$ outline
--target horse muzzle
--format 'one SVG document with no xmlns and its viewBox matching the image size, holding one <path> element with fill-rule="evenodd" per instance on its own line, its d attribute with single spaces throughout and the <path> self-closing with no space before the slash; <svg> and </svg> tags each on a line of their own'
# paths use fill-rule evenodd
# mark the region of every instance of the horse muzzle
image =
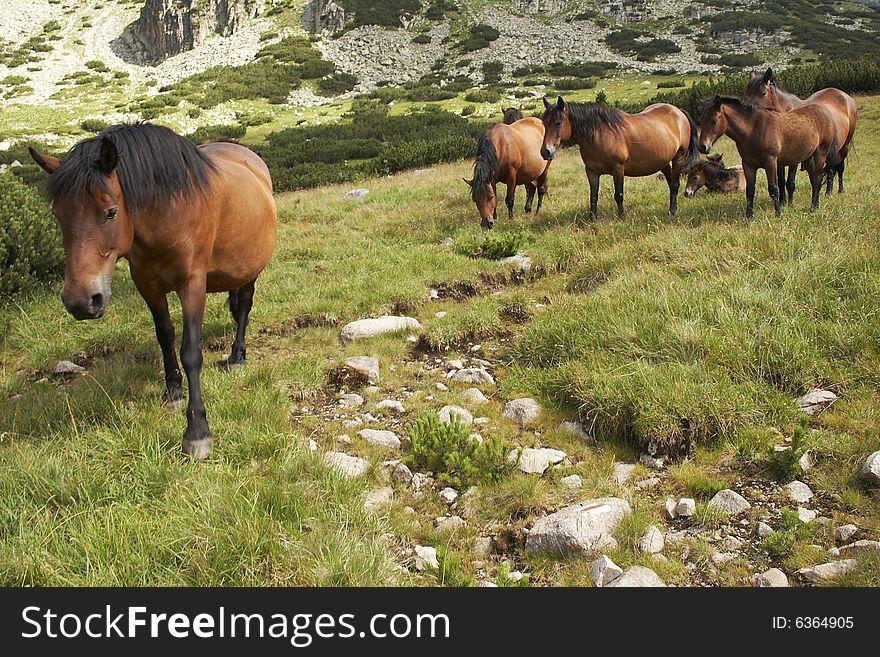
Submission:
<svg viewBox="0 0 880 657">
<path fill-rule="evenodd" d="M 698 149 L 700 153 L 705 155 L 709 153 L 710 152 L 710 148 L 709 146 L 704 144 L 699 144 Z"/>
<path fill-rule="evenodd" d="M 481 220 L 481 226 L 483 229 L 490 230 L 494 227 L 494 221 L 489 219 L 483 218 Z"/>
<path fill-rule="evenodd" d="M 103 316 L 110 295 L 99 292 L 88 296 L 74 298 L 62 292 L 61 298 L 66 310 L 77 320 L 84 320 L 97 319 Z"/>
<path fill-rule="evenodd" d="M 695 193 L 695 191 L 690 189 L 685 189 L 684 194 L 684 196 L 688 198 L 692 197 Z"/>
<path fill-rule="evenodd" d="M 547 161 L 552 161 L 555 156 L 555 150 L 553 151 L 545 147 L 542 147 L 540 153 L 543 159 Z"/>
</svg>

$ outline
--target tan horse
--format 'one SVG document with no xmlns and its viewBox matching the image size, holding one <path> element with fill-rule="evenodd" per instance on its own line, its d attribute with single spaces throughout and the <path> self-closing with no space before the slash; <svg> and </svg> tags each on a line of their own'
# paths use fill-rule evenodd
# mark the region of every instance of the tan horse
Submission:
<svg viewBox="0 0 880 657">
<path fill-rule="evenodd" d="M 726 135 L 733 139 L 741 156 L 746 182 L 746 216 L 749 220 L 753 215 L 756 171 L 762 169 L 766 170 L 769 195 L 773 200 L 777 216 L 781 215 L 781 205 L 778 190 L 778 167 L 802 165 L 809 175 L 813 190 L 812 209 L 817 209 L 819 204 L 819 192 L 824 176 L 832 174 L 839 162 L 836 125 L 831 112 L 820 103 L 807 103 L 788 112 L 779 112 L 761 107 L 748 100 L 717 95 L 706 103 L 700 122 L 700 152 L 707 153 L 721 135 Z"/>
<path fill-rule="evenodd" d="M 684 197 L 691 197 L 700 189 L 704 187 L 710 192 L 727 194 L 737 192 L 745 189 L 745 175 L 741 165 L 726 167 L 723 162 L 721 154 L 711 155 L 706 160 L 699 160 L 686 167 L 684 172 L 687 176 L 686 186 L 684 192 Z"/>
<path fill-rule="evenodd" d="M 546 109 L 542 119 L 546 131 L 541 150 L 542 156 L 550 162 L 563 142 L 573 138 L 579 146 L 590 187 L 590 220 L 596 220 L 600 176 L 606 174 L 613 175 L 618 215 L 624 215 L 624 176 L 647 176 L 662 171 L 667 181 L 670 192 L 669 212 L 675 215 L 681 172 L 686 163 L 697 157 L 697 128 L 692 118 L 685 112 L 671 105 L 661 103 L 651 105 L 640 113 L 632 115 L 604 104 L 586 103 L 566 103 L 560 96 L 555 104 L 544 101 Z"/>
<path fill-rule="evenodd" d="M 764 74 L 753 74 L 745 89 L 746 98 L 766 107 L 780 111 L 788 111 L 804 103 L 815 102 L 824 104 L 833 114 L 837 128 L 837 138 L 841 160 L 835 171 L 838 178 L 838 192 L 843 193 L 843 178 L 845 167 L 845 160 L 849 152 L 855 131 L 858 117 L 858 108 L 853 98 L 841 90 L 834 88 L 824 88 L 804 100 L 782 88 L 775 79 L 772 68 L 768 68 Z M 788 188 L 789 204 L 795 187 L 796 168 L 789 168 L 785 187 Z M 826 195 L 830 195 L 833 187 L 833 176 L 828 176 L 827 182 Z M 785 203 L 785 189 L 780 185 L 780 200 Z M 779 180 L 785 180 L 780 171 Z"/>
<path fill-rule="evenodd" d="M 207 292 L 228 292 L 231 313 L 237 328 L 228 366 L 245 361 L 245 332 L 253 300 L 255 281 L 272 257 L 276 236 L 276 212 L 269 171 L 261 159 L 245 147 L 229 143 L 212 143 L 198 147 L 164 127 L 139 124 L 114 126 L 74 147 L 64 161 L 31 150 L 32 157 L 49 175 L 49 189 L 63 237 L 66 259 L 62 301 L 77 320 L 101 318 L 110 297 L 111 278 L 118 258 L 128 259 L 133 282 L 151 310 L 163 357 L 166 387 L 163 399 L 172 408 L 180 407 L 184 398 L 182 379 L 175 353 L 175 331 L 168 311 L 167 293 L 176 292 L 183 310 L 183 334 L 180 358 L 190 386 L 183 451 L 198 460 L 209 455 L 212 443 L 200 386 L 202 359 L 200 337 Z"/>
<path fill-rule="evenodd" d="M 497 123 L 486 129 L 479 141 L 473 179 L 464 181 L 471 187 L 472 198 L 480 214 L 482 228 L 492 229 L 497 216 L 497 194 L 496 185 L 500 182 L 506 185 L 505 203 L 512 219 L 516 186 L 525 185 L 527 196 L 525 212 L 531 212 L 534 197 L 537 191 L 538 201 L 536 212 L 540 211 L 543 199 L 547 189 L 547 178 L 550 164 L 539 155 L 544 134 L 544 127 L 541 121 L 531 116 L 517 121 L 512 124 Z"/>
</svg>

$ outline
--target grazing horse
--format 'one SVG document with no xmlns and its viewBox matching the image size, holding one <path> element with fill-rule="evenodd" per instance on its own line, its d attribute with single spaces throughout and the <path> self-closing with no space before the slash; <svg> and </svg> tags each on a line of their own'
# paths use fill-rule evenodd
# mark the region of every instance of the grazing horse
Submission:
<svg viewBox="0 0 880 657">
<path fill-rule="evenodd" d="M 509 125 L 514 123 L 524 118 L 524 116 L 520 108 L 511 107 L 503 110 L 503 124 Z"/>
<path fill-rule="evenodd" d="M 840 160 L 834 119 L 830 111 L 818 103 L 806 103 L 788 112 L 783 113 L 761 107 L 750 101 L 739 98 L 716 95 L 706 103 L 701 117 L 700 151 L 705 154 L 722 134 L 734 140 L 741 157 L 746 181 L 746 219 L 752 219 L 756 171 L 763 168 L 766 172 L 769 193 L 774 202 L 776 215 L 781 216 L 781 205 L 778 190 L 778 166 L 801 166 L 809 173 L 812 189 L 812 210 L 819 207 L 819 192 L 824 177 L 832 175 Z"/>
<path fill-rule="evenodd" d="M 512 124 L 496 123 L 485 130 L 479 141 L 473 179 L 464 181 L 470 186 L 472 198 L 480 214 L 482 228 L 491 229 L 497 216 L 497 197 L 496 186 L 499 181 L 507 185 L 505 202 L 512 219 L 515 197 L 515 190 L 518 185 L 525 185 L 527 194 L 525 212 L 530 213 L 536 191 L 538 198 L 536 213 L 540 211 L 543 199 L 547 191 L 547 178 L 550 164 L 541 157 L 540 151 L 544 133 L 544 126 L 538 118 L 530 117 L 519 120 Z"/>
<path fill-rule="evenodd" d="M 241 363 L 246 358 L 245 333 L 253 300 L 255 281 L 272 257 L 276 236 L 276 212 L 269 171 L 263 161 L 249 149 L 233 143 L 210 143 L 199 147 L 166 128 L 149 124 L 116 125 L 74 146 L 64 161 L 30 150 L 32 157 L 49 175 L 48 187 L 63 238 L 66 259 L 62 301 L 68 312 L 78 320 L 101 318 L 109 301 L 112 275 L 118 258 L 128 259 L 133 282 L 151 310 L 163 358 L 166 388 L 162 399 L 171 408 L 180 408 L 185 397 L 175 351 L 175 331 L 168 311 L 167 294 L 173 291 L 179 296 L 183 317 L 183 334 L 180 357 L 188 382 L 187 426 L 183 439 L 183 452 L 197 459 L 206 458 L 213 446 L 200 386 L 202 359 L 200 337 L 207 292 L 228 292 L 230 309 L 237 328 L 228 365 Z"/>
<path fill-rule="evenodd" d="M 698 160 L 684 169 L 688 179 L 684 193 L 685 197 L 691 197 L 700 189 L 705 186 L 709 192 L 729 194 L 745 189 L 745 177 L 742 165 L 727 167 L 723 163 L 721 154 L 711 155 L 705 160 Z"/>
<path fill-rule="evenodd" d="M 771 109 L 786 112 L 805 103 L 815 102 L 824 104 L 833 114 L 837 128 L 837 140 L 840 145 L 840 162 L 837 166 L 835 172 L 838 178 L 838 192 L 843 193 L 843 178 L 846 158 L 850 149 L 856 127 L 858 115 L 857 105 L 852 97 L 837 88 L 824 88 L 804 100 L 782 88 L 775 79 L 772 68 L 768 68 L 764 74 L 753 74 L 745 87 L 745 98 Z M 795 169 L 789 168 L 787 183 L 789 204 L 795 187 Z M 833 187 L 833 176 L 828 176 L 827 181 L 826 195 L 831 195 Z M 785 190 L 780 184 L 780 194 L 781 202 L 785 202 Z M 780 169 L 779 181 L 785 180 Z"/>
<path fill-rule="evenodd" d="M 674 215 L 677 209 L 677 197 L 682 167 L 697 156 L 697 127 L 689 114 L 671 105 L 659 103 L 651 105 L 639 114 L 632 115 L 615 108 L 595 103 L 566 103 L 560 96 L 556 103 L 551 104 L 544 98 L 545 112 L 542 119 L 546 131 L 540 153 L 548 162 L 553 159 L 562 142 L 573 138 L 579 146 L 590 187 L 590 220 L 596 220 L 600 175 L 607 174 L 613 175 L 618 215 L 624 215 L 624 176 L 646 176 L 662 171 L 667 181 L 670 192 L 669 212 Z"/>
</svg>

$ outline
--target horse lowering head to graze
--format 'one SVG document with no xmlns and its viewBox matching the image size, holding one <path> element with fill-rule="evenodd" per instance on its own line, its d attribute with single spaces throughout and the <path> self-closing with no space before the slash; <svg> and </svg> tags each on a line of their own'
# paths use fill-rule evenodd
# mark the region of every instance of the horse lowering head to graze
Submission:
<svg viewBox="0 0 880 657">
<path fill-rule="evenodd" d="M 521 108 L 510 107 L 503 111 L 503 124 L 509 125 L 514 123 L 524 118 Z"/>
<path fill-rule="evenodd" d="M 705 160 L 699 160 L 686 167 L 684 172 L 687 176 L 687 181 L 684 193 L 685 197 L 691 197 L 700 189 L 704 187 L 710 192 L 721 193 L 732 193 L 745 188 L 745 180 L 742 166 L 726 167 L 723 162 L 721 153 L 708 156 Z"/>
<path fill-rule="evenodd" d="M 261 159 L 242 145 L 216 142 L 199 147 L 166 128 L 149 124 L 117 125 L 75 145 L 63 160 L 31 150 L 32 157 L 49 175 L 48 188 L 62 234 L 65 253 L 65 273 L 62 300 L 69 313 L 79 320 L 103 317 L 110 297 L 112 277 L 118 258 L 128 259 L 132 279 L 151 311 L 163 356 L 166 386 L 163 400 L 171 407 L 179 407 L 185 398 L 175 350 L 175 331 L 168 311 L 167 294 L 174 291 L 181 301 L 184 327 L 180 358 L 189 383 L 189 397 L 183 451 L 194 458 L 205 458 L 213 446 L 200 387 L 202 360 L 200 337 L 207 292 L 228 292 L 231 312 L 236 323 L 236 335 L 227 366 L 243 362 L 246 355 L 244 338 L 253 299 L 255 281 L 269 261 L 275 246 L 276 216 L 270 173 Z"/>
<path fill-rule="evenodd" d="M 545 111 L 542 118 L 545 132 L 540 155 L 551 162 L 563 142 L 573 139 L 579 146 L 590 187 L 590 220 L 596 220 L 600 176 L 606 174 L 613 175 L 618 215 L 624 215 L 624 176 L 646 176 L 663 171 L 670 191 L 670 213 L 675 215 L 682 167 L 697 157 L 697 126 L 688 113 L 671 105 L 660 103 L 651 105 L 638 114 L 628 114 L 616 108 L 598 103 L 568 103 L 560 96 L 554 104 L 544 99 Z"/>
<path fill-rule="evenodd" d="M 473 179 L 464 181 L 471 187 L 471 198 L 476 205 L 481 218 L 481 227 L 488 229 L 493 228 L 497 215 L 497 182 L 506 184 L 505 204 L 512 219 L 516 186 L 525 185 L 527 196 L 525 207 L 527 213 L 531 212 L 534 196 L 539 195 L 536 213 L 540 211 L 547 188 L 547 179 L 550 163 L 543 160 L 540 155 L 540 147 L 545 132 L 540 120 L 530 117 L 518 120 L 512 124 L 496 123 L 485 130 L 478 143 Z"/>
</svg>

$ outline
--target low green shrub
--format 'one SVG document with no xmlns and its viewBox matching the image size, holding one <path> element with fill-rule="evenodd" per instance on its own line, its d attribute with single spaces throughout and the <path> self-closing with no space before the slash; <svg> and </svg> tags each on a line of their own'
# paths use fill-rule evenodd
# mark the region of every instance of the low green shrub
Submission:
<svg viewBox="0 0 880 657">
<path fill-rule="evenodd" d="M 456 245 L 456 251 L 469 257 L 476 258 L 499 259 L 515 255 L 520 252 L 529 239 L 527 235 L 523 230 L 517 231 L 501 231 L 481 232 L 478 236 L 465 238 Z"/>
<path fill-rule="evenodd" d="M 240 139 L 245 136 L 247 130 L 245 126 L 238 124 L 228 124 L 226 125 L 220 125 L 204 126 L 189 135 L 189 139 L 198 144 L 215 141 L 235 141 Z"/>
</svg>

